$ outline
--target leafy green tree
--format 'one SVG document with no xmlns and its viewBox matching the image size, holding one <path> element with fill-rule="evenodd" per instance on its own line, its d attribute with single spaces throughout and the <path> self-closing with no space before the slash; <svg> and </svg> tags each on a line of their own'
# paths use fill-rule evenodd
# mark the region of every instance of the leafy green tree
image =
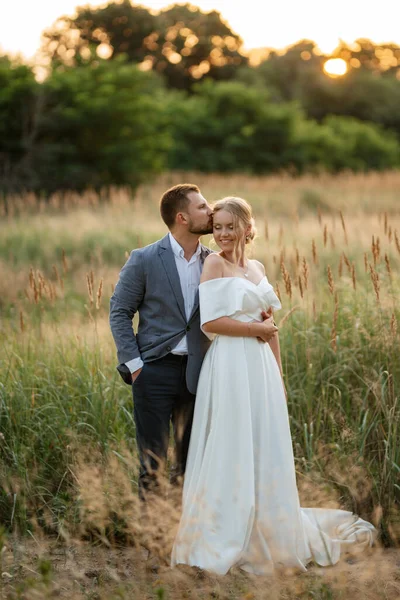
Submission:
<svg viewBox="0 0 400 600">
<path fill-rule="evenodd" d="M 224 172 L 237 170 L 258 173 L 280 169 L 288 166 L 288 159 L 297 121 L 301 116 L 296 107 L 288 104 L 279 106 L 271 102 L 266 91 L 246 87 L 243 83 L 229 82 L 213 83 L 209 81 L 197 86 L 193 96 L 180 99 L 178 104 L 176 98 L 170 105 L 171 117 L 173 121 L 173 136 L 176 141 L 170 155 L 170 168 L 202 170 L 208 172 L 217 171 Z"/>
<path fill-rule="evenodd" d="M 345 60 L 352 68 L 371 71 L 377 74 L 396 75 L 397 71 L 400 66 L 400 46 L 391 43 L 385 44 L 374 44 L 370 39 L 360 38 L 350 45 L 342 41 L 334 51 L 333 57 Z"/>
<path fill-rule="evenodd" d="M 340 158 L 342 160 L 336 166 L 339 168 L 349 168 L 353 170 L 381 170 L 400 166 L 400 143 L 394 134 L 384 130 L 376 124 L 372 123 L 361 122 L 353 118 L 347 117 L 330 116 L 324 122 L 343 143 L 343 153 Z"/>
<path fill-rule="evenodd" d="M 228 25 L 221 20 L 221 16 L 216 10 L 205 14 L 199 9 L 190 5 L 175 5 L 160 12 L 159 19 L 162 27 L 159 42 L 159 54 L 155 61 L 155 68 L 164 74 L 170 87 L 182 89 L 189 89 L 191 85 L 205 76 L 215 80 L 228 80 L 234 78 L 236 72 L 239 67 L 247 64 L 247 59 L 240 51 L 242 41 L 240 37 L 232 31 Z"/>
<path fill-rule="evenodd" d="M 15 64 L 4 55 L 0 60 L 0 189 L 8 191 L 16 190 L 22 181 L 27 178 L 27 158 L 32 151 L 32 145 L 36 128 L 36 116 L 38 109 L 38 86 L 31 68 L 22 64 Z"/>
<path fill-rule="evenodd" d="M 350 117 L 328 117 L 320 123 L 306 119 L 303 111 L 293 103 L 276 104 L 270 100 L 267 90 L 259 87 L 248 88 L 243 83 L 223 82 L 218 83 L 206 82 L 197 86 L 194 96 L 170 96 L 168 103 L 173 129 L 174 144 L 171 150 L 169 164 L 171 168 L 212 172 L 246 171 L 252 173 L 263 173 L 286 169 L 299 172 L 310 170 L 327 170 L 333 172 L 344 170 L 359 170 L 394 168 L 400 167 L 400 145 L 395 135 L 372 123 L 363 122 Z"/>
<path fill-rule="evenodd" d="M 320 124 L 311 120 L 302 120 L 298 125 L 293 151 L 293 162 L 299 171 L 310 170 L 327 170 L 333 172 L 344 170 L 362 171 L 373 170 L 381 170 L 400 167 L 400 144 L 395 135 L 372 123 L 363 122 L 350 117 L 330 116 Z"/>
<path fill-rule="evenodd" d="M 278 101 L 291 101 L 296 100 L 301 102 L 303 95 L 303 90 L 309 86 L 311 81 L 317 80 L 322 73 L 323 63 L 325 59 L 318 51 L 314 42 L 307 40 L 303 40 L 288 48 L 284 53 L 271 52 L 266 60 L 261 63 L 255 70 L 261 80 L 267 88 L 274 91 L 274 99 Z"/>
<path fill-rule="evenodd" d="M 271 99 L 277 102 L 288 101 L 297 101 L 305 111 L 308 117 L 321 121 L 328 115 L 348 115 L 364 121 L 372 121 L 394 130 L 400 135 L 400 82 L 398 78 L 400 59 L 400 48 L 392 44 L 378 46 L 367 40 L 359 40 L 351 46 L 341 43 L 331 56 L 343 58 L 347 62 L 349 71 L 344 77 L 330 78 L 323 71 L 324 62 L 330 57 L 321 55 L 313 42 L 303 41 L 291 46 L 283 55 L 273 52 L 250 74 L 249 69 L 240 70 L 238 76 L 241 81 L 246 81 L 251 85 L 263 85 L 269 90 Z"/>
<path fill-rule="evenodd" d="M 374 122 L 387 128 L 395 130 L 400 136 L 400 113 L 398 109 L 400 105 L 400 81 L 394 77 L 377 76 L 366 70 L 360 71 L 353 69 L 345 77 L 338 79 L 331 79 L 321 75 L 310 82 L 302 98 L 302 104 L 308 116 L 320 120 L 329 115 L 345 115 L 354 117 L 361 120 Z"/>
<path fill-rule="evenodd" d="M 142 73 L 134 65 L 126 64 L 122 59 L 113 62 L 101 61 L 97 67 L 78 67 L 55 73 L 42 85 L 43 109 L 39 118 L 34 155 L 31 160 L 31 170 L 36 173 L 37 185 L 46 190 L 97 188 L 114 184 L 136 186 L 163 169 L 171 141 L 168 131 L 168 124 L 162 102 L 162 87 L 157 77 L 151 73 Z"/>
<path fill-rule="evenodd" d="M 237 67 L 247 63 L 247 59 L 240 53 L 241 39 L 222 21 L 219 12 L 204 13 L 199 9 L 190 5 L 177 5 L 167 8 L 155 16 L 143 7 L 132 6 L 129 0 L 125 0 L 121 3 L 110 3 L 102 8 L 80 7 L 75 18 L 61 17 L 43 36 L 43 52 L 53 65 L 76 65 L 83 61 L 96 60 L 98 56 L 111 59 L 123 54 L 132 62 L 139 63 L 144 70 L 152 69 L 163 74 L 168 86 L 188 90 L 192 84 L 206 75 L 214 79 L 229 79 L 233 77 Z"/>
<path fill-rule="evenodd" d="M 132 6 L 129 0 L 125 0 L 121 3 L 109 3 L 106 7 L 96 8 L 84 6 L 77 9 L 77 17 L 61 16 L 54 25 L 43 33 L 42 51 L 52 62 L 55 67 L 61 65 L 72 66 L 93 61 L 103 54 L 110 53 L 110 57 L 116 57 L 123 54 L 132 62 L 140 63 L 144 61 L 150 50 L 149 46 L 151 42 L 149 36 L 159 28 L 158 19 L 145 8 L 138 6 Z"/>
</svg>

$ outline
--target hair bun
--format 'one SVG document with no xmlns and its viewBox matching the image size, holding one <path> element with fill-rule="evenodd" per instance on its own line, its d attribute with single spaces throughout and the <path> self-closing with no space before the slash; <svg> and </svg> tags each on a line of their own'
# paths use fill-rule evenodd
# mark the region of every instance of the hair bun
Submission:
<svg viewBox="0 0 400 600">
<path fill-rule="evenodd" d="M 251 229 L 249 233 L 246 237 L 246 244 L 248 244 L 255 239 L 257 232 L 257 228 L 256 230 L 254 218 L 251 218 Z"/>
</svg>

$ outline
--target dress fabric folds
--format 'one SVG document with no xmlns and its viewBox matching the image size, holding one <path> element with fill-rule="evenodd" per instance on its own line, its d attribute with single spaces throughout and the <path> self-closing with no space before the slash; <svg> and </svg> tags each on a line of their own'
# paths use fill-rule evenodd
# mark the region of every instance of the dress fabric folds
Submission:
<svg viewBox="0 0 400 600">
<path fill-rule="evenodd" d="M 234 565 L 253 573 L 264 574 L 272 572 L 275 567 L 291 567 L 304 570 L 311 559 L 320 565 L 335 564 L 345 548 L 363 548 L 371 545 L 377 533 L 372 525 L 347 511 L 330 509 L 306 509 L 300 507 L 295 475 L 294 461 L 286 399 L 278 366 L 269 344 L 260 343 L 257 339 L 208 335 L 213 341 L 204 360 L 199 381 L 183 493 L 182 514 L 171 558 L 172 566 L 183 563 L 224 575 Z M 201 324 L 225 316 L 244 322 L 261 321 L 261 310 L 282 308 L 266 276 L 257 284 L 240 277 L 225 277 L 204 282 L 199 286 Z"/>
</svg>

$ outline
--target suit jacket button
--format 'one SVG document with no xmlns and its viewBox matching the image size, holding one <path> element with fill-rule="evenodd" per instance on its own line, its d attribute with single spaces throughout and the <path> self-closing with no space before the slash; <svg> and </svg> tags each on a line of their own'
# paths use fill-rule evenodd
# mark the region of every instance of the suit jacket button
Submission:
<svg viewBox="0 0 400 600">
<path fill-rule="evenodd" d="M 167 346 L 166 349 L 169 353 L 171 350 L 171 346 Z"/>
<path fill-rule="evenodd" d="M 188 324 L 186 327 L 186 331 L 190 331 L 190 327 Z"/>
</svg>

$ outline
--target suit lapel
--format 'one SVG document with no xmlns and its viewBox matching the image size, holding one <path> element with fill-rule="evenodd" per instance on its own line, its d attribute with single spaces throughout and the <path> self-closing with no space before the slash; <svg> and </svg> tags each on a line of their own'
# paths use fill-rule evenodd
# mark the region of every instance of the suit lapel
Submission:
<svg viewBox="0 0 400 600">
<path fill-rule="evenodd" d="M 170 243 L 168 234 L 160 241 L 159 255 L 168 278 L 180 311 L 186 323 L 186 317 L 184 303 L 180 280 L 175 261 L 175 258 Z"/>
<path fill-rule="evenodd" d="M 200 253 L 201 267 L 201 271 L 202 271 L 205 259 L 211 252 L 212 251 L 208 248 L 202 245 L 201 255 Z M 189 320 L 190 321 L 196 312 L 199 308 L 199 290 L 197 289 L 194 301 L 193 309 Z"/>
</svg>

